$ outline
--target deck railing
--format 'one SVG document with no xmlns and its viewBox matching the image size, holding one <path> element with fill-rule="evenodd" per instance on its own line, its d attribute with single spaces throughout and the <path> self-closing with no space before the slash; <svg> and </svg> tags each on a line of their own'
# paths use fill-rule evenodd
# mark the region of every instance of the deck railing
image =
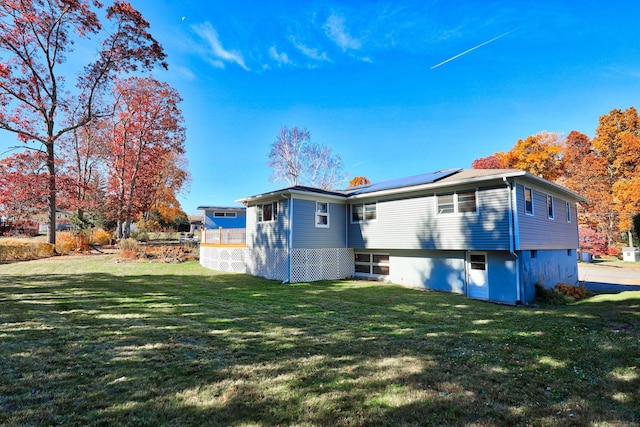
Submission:
<svg viewBox="0 0 640 427">
<path fill-rule="evenodd" d="M 204 229 L 202 244 L 207 244 L 223 246 L 246 246 L 246 228 L 221 228 L 215 229 Z"/>
</svg>

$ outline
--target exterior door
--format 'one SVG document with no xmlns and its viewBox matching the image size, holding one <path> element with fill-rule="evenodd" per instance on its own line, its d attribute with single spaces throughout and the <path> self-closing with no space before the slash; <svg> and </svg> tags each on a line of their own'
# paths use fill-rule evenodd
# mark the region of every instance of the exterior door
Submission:
<svg viewBox="0 0 640 427">
<path fill-rule="evenodd" d="M 487 257 L 487 252 L 469 252 L 467 256 L 467 263 L 468 279 L 467 294 L 469 297 L 483 299 L 489 299 L 489 289 Z"/>
</svg>

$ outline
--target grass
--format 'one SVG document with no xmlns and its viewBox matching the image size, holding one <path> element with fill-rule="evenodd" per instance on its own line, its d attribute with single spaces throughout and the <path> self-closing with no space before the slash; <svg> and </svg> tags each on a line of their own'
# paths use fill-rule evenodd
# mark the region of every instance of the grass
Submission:
<svg viewBox="0 0 640 427">
<path fill-rule="evenodd" d="M 285 285 L 243 275 L 222 274 L 201 268 L 195 261 L 182 264 L 118 263 L 106 256 L 60 258 L 0 265 L 0 425 L 70 425 L 371 426 L 459 425 L 472 426 L 638 425 L 640 421 L 640 292 L 596 296 L 568 306 L 528 308 L 483 303 L 448 294 L 420 291 L 376 283 L 343 281 Z"/>
</svg>

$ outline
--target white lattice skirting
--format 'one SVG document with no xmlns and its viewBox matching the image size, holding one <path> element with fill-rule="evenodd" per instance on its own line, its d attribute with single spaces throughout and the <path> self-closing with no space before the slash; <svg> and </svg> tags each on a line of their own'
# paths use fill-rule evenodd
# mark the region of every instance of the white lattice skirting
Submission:
<svg viewBox="0 0 640 427">
<path fill-rule="evenodd" d="M 342 248 L 330 248 L 326 249 L 295 249 L 291 250 L 291 276 L 290 280 L 292 283 L 325 280 L 330 280 L 341 279 L 353 276 L 354 272 L 354 255 L 352 249 Z"/>
<path fill-rule="evenodd" d="M 217 271 L 241 273 L 247 273 L 245 261 L 247 252 L 246 248 L 224 248 L 206 247 L 200 246 L 200 264 L 204 267 Z"/>
<path fill-rule="evenodd" d="M 271 280 L 288 281 L 293 283 L 326 280 L 335 280 L 354 276 L 354 255 L 352 249 L 344 248 L 312 249 L 294 249 L 290 251 L 283 249 L 240 249 L 205 247 L 200 247 L 200 264 L 207 268 L 219 271 L 228 272 L 245 273 L 266 278 Z M 289 277 L 289 258 L 291 263 L 290 269 L 292 277 Z"/>
</svg>

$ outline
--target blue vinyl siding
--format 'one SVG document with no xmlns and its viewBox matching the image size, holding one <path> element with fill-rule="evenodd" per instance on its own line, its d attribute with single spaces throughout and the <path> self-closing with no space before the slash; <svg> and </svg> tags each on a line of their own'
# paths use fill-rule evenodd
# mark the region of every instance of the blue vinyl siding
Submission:
<svg viewBox="0 0 640 427">
<path fill-rule="evenodd" d="M 377 200 L 377 220 L 359 223 L 349 223 L 349 246 L 354 248 L 385 249 L 465 250 L 509 250 L 509 232 L 508 191 L 506 187 L 496 187 L 494 188 L 480 188 L 477 193 L 477 214 L 436 215 L 436 196 L 431 194 L 409 198 L 385 200 Z M 462 188 L 457 190 L 471 190 Z"/>
<path fill-rule="evenodd" d="M 524 195 L 524 185 L 519 183 L 516 186 L 516 210 L 518 229 L 518 240 L 516 244 L 516 249 L 574 249 L 579 246 L 576 207 L 575 203 L 570 203 L 572 218 L 571 222 L 567 222 L 566 200 L 559 197 L 554 194 L 529 185 L 525 185 L 533 190 L 533 215 L 525 214 Z M 554 197 L 554 219 L 548 218 L 547 199 L 548 193 Z"/>
<path fill-rule="evenodd" d="M 346 248 L 346 236 L 345 229 L 346 217 L 345 204 L 330 202 L 320 199 L 315 200 L 292 198 L 293 206 L 293 248 L 319 249 L 324 248 Z M 316 201 L 328 202 L 329 227 L 316 227 L 315 223 L 316 209 Z"/>
<path fill-rule="evenodd" d="M 278 206 L 277 221 L 257 222 L 257 211 L 255 205 L 247 206 L 247 212 L 246 225 L 247 231 L 247 247 L 252 248 L 267 248 L 282 249 L 287 248 L 287 242 L 288 234 L 287 232 L 288 200 L 277 200 Z M 259 203 L 268 203 L 275 200 L 266 200 Z"/>
<path fill-rule="evenodd" d="M 245 228 L 246 224 L 246 212 L 236 212 L 236 218 L 226 217 L 218 217 L 214 216 L 214 211 L 205 211 L 204 224 L 205 229 L 218 229 L 219 227 L 226 228 Z"/>
</svg>

